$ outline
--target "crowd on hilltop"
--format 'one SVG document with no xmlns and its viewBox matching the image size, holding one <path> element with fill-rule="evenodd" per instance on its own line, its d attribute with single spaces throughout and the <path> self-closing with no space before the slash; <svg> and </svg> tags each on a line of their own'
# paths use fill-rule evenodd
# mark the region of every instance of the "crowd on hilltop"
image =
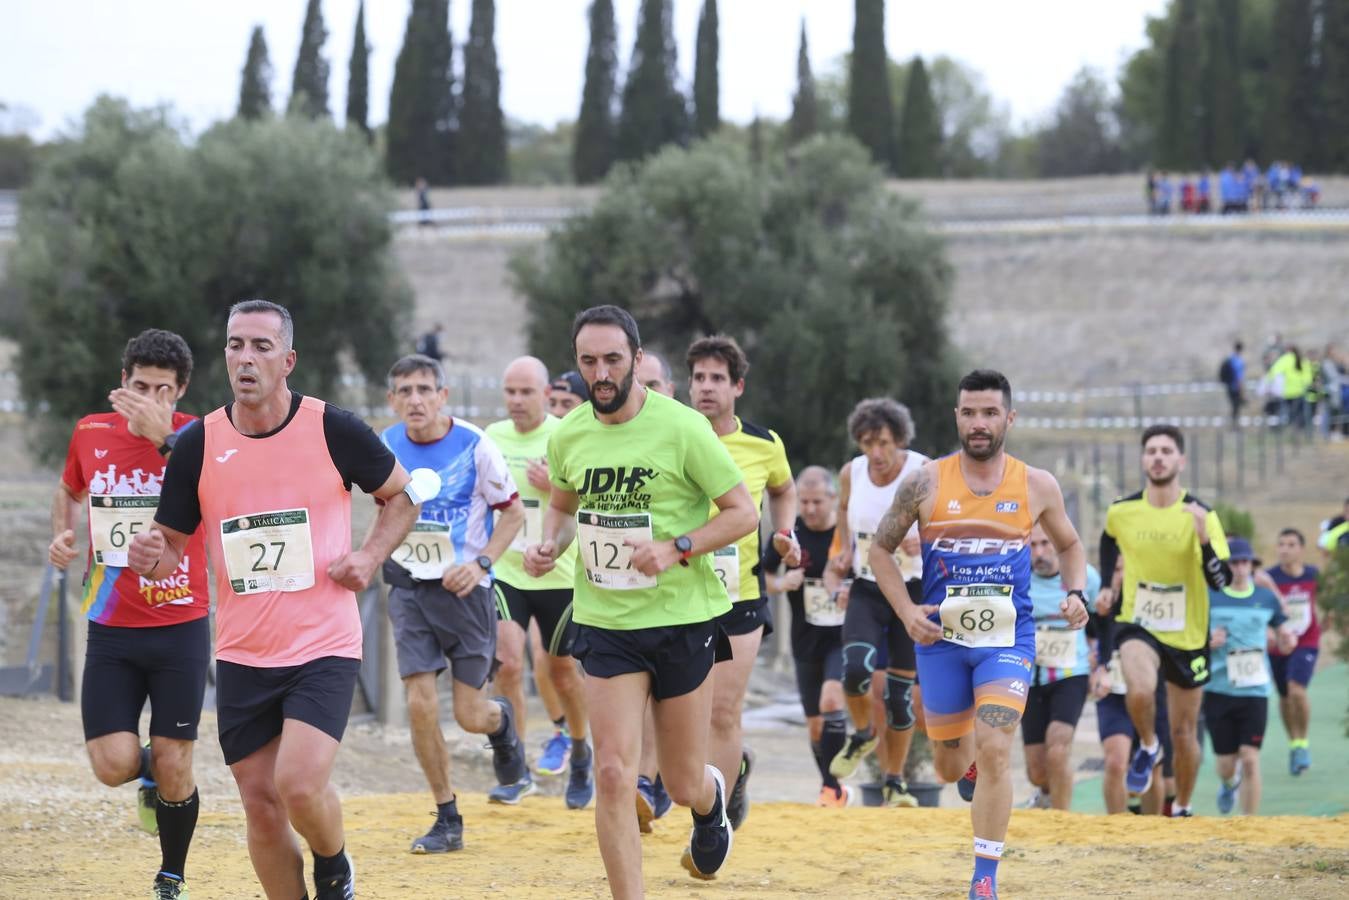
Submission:
<svg viewBox="0 0 1349 900">
<path fill-rule="evenodd" d="M 1265 372 L 1254 386 L 1265 415 L 1277 417 L 1280 428 L 1285 425 L 1309 431 L 1315 426 L 1322 435 L 1337 440 L 1349 435 L 1349 355 L 1332 342 L 1321 349 L 1312 348 L 1305 351 L 1276 333 L 1266 345 L 1259 358 Z M 1220 365 L 1219 378 L 1227 390 L 1234 424 L 1238 420 L 1246 400 L 1247 370 L 1243 342 L 1236 341 L 1231 352 Z"/>
<path fill-rule="evenodd" d="M 1299 164 L 1275 159 L 1264 172 L 1252 158 L 1239 168 L 1230 161 L 1215 178 L 1207 168 L 1197 174 L 1171 174 L 1165 171 L 1148 170 L 1144 195 L 1150 212 L 1155 215 L 1220 212 L 1224 214 L 1279 209 L 1311 209 L 1316 207 L 1320 193 L 1318 184 L 1303 172 Z"/>
</svg>

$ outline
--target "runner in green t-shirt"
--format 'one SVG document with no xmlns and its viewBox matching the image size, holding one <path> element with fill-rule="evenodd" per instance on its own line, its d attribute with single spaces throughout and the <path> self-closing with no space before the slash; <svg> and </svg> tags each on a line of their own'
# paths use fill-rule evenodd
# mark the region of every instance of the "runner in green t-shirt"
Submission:
<svg viewBox="0 0 1349 900">
<path fill-rule="evenodd" d="M 619 307 L 599 306 L 580 313 L 572 326 L 578 369 L 588 386 L 591 402 L 572 411 L 549 439 L 548 458 L 552 491 L 540 542 L 525 551 L 525 571 L 536 578 L 552 570 L 559 555 L 576 542 L 580 562 L 575 579 L 574 617 L 580 627 L 572 651 L 587 671 L 586 688 L 598 766 L 596 831 L 611 891 L 616 897 L 642 895 L 640 836 L 632 826 L 643 706 L 653 698 L 660 772 L 672 799 L 693 809 L 693 831 L 681 863 L 694 877 L 712 878 L 728 856 L 733 838 L 725 810 L 726 780 L 708 761 L 713 663 L 730 644 L 713 620 L 731 605 L 707 555 L 757 528 L 758 516 L 737 467 L 702 415 L 634 382 L 634 368 L 641 358 L 639 331 L 632 317 Z M 713 502 L 720 514 L 708 519 Z"/>
<path fill-rule="evenodd" d="M 563 710 L 567 727 L 553 736 L 535 769 L 543 774 L 559 774 L 570 760 L 570 773 L 564 801 L 569 809 L 582 809 L 592 800 L 594 789 L 583 684 L 570 653 L 576 630 L 571 618 L 575 552 L 564 553 L 553 570 L 540 578 L 531 578 L 523 569 L 523 550 L 538 539 L 550 490 L 546 458 L 548 439 L 562 421 L 548 414 L 549 385 L 547 369 L 540 360 L 527 356 L 514 360 L 503 373 L 504 398 L 509 418 L 490 425 L 485 432 L 501 452 L 520 493 L 525 512 L 525 525 L 493 567 L 501 616 L 498 626 L 499 687 L 518 709 L 519 732 L 524 740 L 524 643 L 532 619 L 542 635 L 542 647 L 534 650 L 536 674 L 551 685 Z"/>
</svg>

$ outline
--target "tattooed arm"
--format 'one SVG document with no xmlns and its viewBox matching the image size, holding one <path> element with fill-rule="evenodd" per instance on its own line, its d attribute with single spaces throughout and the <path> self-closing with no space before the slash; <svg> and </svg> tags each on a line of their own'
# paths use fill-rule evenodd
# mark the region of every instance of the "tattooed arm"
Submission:
<svg viewBox="0 0 1349 900">
<path fill-rule="evenodd" d="M 898 487 L 894 500 L 879 524 L 868 559 L 878 585 L 915 642 L 927 645 L 941 639 L 941 628 L 928 618 L 938 607 L 929 605 L 916 606 L 911 600 L 894 553 L 912 526 L 919 522 L 930 503 L 934 490 L 933 464 L 929 463 L 905 478 Z"/>
</svg>

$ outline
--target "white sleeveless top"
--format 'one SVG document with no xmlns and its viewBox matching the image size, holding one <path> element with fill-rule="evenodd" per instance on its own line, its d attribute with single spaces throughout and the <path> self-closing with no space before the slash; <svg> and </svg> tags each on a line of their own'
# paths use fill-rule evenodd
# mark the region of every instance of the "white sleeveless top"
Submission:
<svg viewBox="0 0 1349 900">
<path fill-rule="evenodd" d="M 884 514 L 888 511 L 902 480 L 930 460 L 925 455 L 908 449 L 904 464 L 898 476 L 886 486 L 877 486 L 870 480 L 867 457 L 861 454 L 850 462 L 850 487 L 847 518 L 854 542 L 854 577 L 875 581 L 867 559 L 874 534 Z M 922 555 L 910 557 L 897 549 L 895 555 L 906 581 L 922 578 Z M 907 535 L 917 535 L 916 521 Z"/>
</svg>

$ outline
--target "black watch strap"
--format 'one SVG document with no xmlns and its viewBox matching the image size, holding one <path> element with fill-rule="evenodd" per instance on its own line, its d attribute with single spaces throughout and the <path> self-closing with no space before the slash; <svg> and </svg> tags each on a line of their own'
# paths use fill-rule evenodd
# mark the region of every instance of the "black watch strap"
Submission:
<svg viewBox="0 0 1349 900">
<path fill-rule="evenodd" d="M 483 570 L 485 572 L 491 571 L 492 561 L 487 555 L 479 555 L 475 561 Z"/>
</svg>

